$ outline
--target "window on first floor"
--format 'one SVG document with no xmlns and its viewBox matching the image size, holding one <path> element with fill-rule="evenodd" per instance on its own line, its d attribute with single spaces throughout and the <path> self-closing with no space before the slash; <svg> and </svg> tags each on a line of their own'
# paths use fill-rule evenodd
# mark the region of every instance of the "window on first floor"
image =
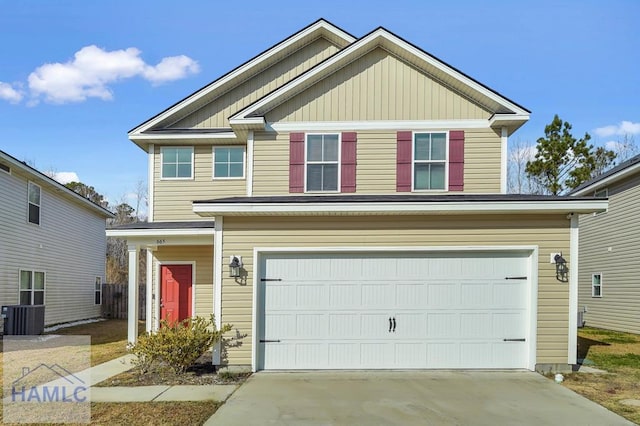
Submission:
<svg viewBox="0 0 640 426">
<path fill-rule="evenodd" d="M 443 132 L 441 133 L 415 133 L 413 144 L 413 182 L 414 190 L 445 190 L 445 180 L 447 149 L 447 134 Z"/>
<path fill-rule="evenodd" d="M 193 178 L 193 162 L 194 152 L 193 147 L 161 147 L 161 177 L 164 179 L 189 179 Z"/>
<path fill-rule="evenodd" d="M 28 211 L 27 209 L 28 222 L 33 224 L 40 225 L 41 196 L 41 188 L 36 184 L 32 182 L 28 182 Z"/>
<path fill-rule="evenodd" d="M 339 186 L 340 142 L 340 134 L 306 134 L 306 153 L 305 157 L 306 175 L 306 191 L 313 192 L 338 191 Z"/>
<path fill-rule="evenodd" d="M 592 297 L 602 297 L 602 285 L 603 283 L 602 278 L 602 274 L 600 273 L 594 273 L 596 274 L 592 274 Z"/>
<path fill-rule="evenodd" d="M 214 161 L 213 170 L 213 178 L 244 178 L 244 166 L 245 152 L 244 147 L 214 147 L 213 150 Z"/>
<path fill-rule="evenodd" d="M 19 280 L 20 304 L 25 305 L 44 305 L 45 280 L 45 273 L 43 272 L 28 270 L 21 270 Z"/>
<path fill-rule="evenodd" d="M 99 306 L 102 302 L 102 278 L 100 277 L 96 277 L 95 280 L 95 296 L 94 303 Z"/>
</svg>

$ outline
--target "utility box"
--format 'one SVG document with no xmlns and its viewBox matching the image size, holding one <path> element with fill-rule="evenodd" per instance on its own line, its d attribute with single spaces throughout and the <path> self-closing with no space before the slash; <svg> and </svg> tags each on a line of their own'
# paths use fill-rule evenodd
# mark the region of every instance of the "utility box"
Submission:
<svg viewBox="0 0 640 426">
<path fill-rule="evenodd" d="M 45 305 L 10 305 L 1 307 L 1 313 L 4 323 L 3 335 L 39 335 L 43 333 L 44 329 Z"/>
</svg>

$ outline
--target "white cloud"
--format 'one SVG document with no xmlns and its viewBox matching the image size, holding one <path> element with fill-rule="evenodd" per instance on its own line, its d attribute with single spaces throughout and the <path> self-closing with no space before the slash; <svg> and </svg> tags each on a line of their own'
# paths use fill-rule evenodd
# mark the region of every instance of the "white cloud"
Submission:
<svg viewBox="0 0 640 426">
<path fill-rule="evenodd" d="M 610 125 L 594 129 L 595 134 L 602 137 L 608 137 L 616 135 L 636 134 L 640 134 L 640 123 L 636 123 L 629 121 L 622 121 L 616 125 Z"/>
<path fill-rule="evenodd" d="M 9 83 L 0 82 L 0 99 L 8 101 L 11 103 L 18 103 L 22 100 L 23 96 L 22 92 L 15 88 Z"/>
<path fill-rule="evenodd" d="M 116 82 L 133 77 L 140 76 L 155 84 L 179 79 L 199 71 L 198 63 L 185 55 L 164 58 L 155 66 L 146 64 L 140 57 L 141 51 L 135 48 L 130 48 L 122 50 L 106 51 L 94 45 L 84 47 L 75 53 L 73 60 L 63 63 L 44 64 L 29 75 L 28 82 L 32 97 L 37 101 L 42 98 L 51 103 L 59 103 L 80 102 L 93 97 L 108 101 L 114 97 L 109 86 Z"/>
<path fill-rule="evenodd" d="M 70 182 L 81 182 L 76 172 L 51 172 L 46 174 L 51 178 L 64 185 Z"/>
</svg>

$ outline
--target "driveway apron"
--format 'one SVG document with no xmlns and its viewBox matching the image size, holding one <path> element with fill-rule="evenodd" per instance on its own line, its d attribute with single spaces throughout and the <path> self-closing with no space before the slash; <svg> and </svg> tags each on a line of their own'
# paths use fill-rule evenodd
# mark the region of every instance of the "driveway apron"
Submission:
<svg viewBox="0 0 640 426">
<path fill-rule="evenodd" d="M 468 425 L 634 425 L 623 418 L 536 373 L 519 371 L 384 371 L 335 371 L 331 372 L 262 372 L 255 374 L 237 390 L 206 424 L 221 425 Z"/>
</svg>

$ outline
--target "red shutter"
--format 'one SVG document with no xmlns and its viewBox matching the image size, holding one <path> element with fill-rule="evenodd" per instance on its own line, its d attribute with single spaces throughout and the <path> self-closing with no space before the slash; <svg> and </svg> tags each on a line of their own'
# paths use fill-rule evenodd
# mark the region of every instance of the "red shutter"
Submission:
<svg viewBox="0 0 640 426">
<path fill-rule="evenodd" d="M 346 193 L 351 193 L 356 192 L 356 170 L 357 132 L 342 132 L 341 151 L 341 192 Z"/>
<path fill-rule="evenodd" d="M 464 131 L 449 131 L 449 191 L 463 191 L 464 187 Z"/>
<path fill-rule="evenodd" d="M 305 141 L 305 133 L 290 133 L 289 137 L 290 141 L 289 181 L 289 193 L 300 193 L 304 192 L 304 173 L 305 161 L 304 157 L 305 147 L 304 145 Z"/>
<path fill-rule="evenodd" d="M 397 160 L 396 183 L 396 188 L 397 192 L 410 192 L 412 189 L 412 131 L 397 131 Z"/>
</svg>

